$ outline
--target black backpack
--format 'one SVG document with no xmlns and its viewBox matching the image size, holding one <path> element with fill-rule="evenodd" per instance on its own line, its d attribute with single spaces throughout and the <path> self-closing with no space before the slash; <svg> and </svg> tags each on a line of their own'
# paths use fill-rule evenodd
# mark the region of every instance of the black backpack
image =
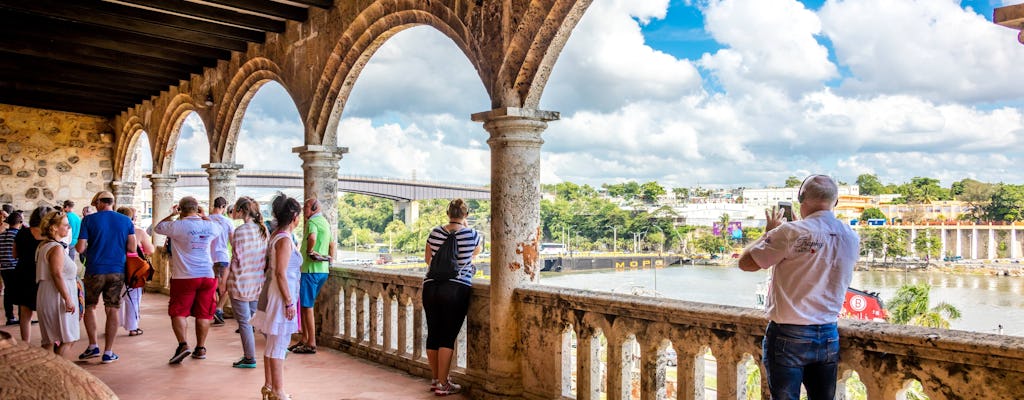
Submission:
<svg viewBox="0 0 1024 400">
<path fill-rule="evenodd" d="M 426 278 L 437 281 L 446 281 L 457 277 L 460 267 L 458 261 L 457 231 L 450 232 L 448 236 L 432 257 L 427 274 Z"/>
</svg>

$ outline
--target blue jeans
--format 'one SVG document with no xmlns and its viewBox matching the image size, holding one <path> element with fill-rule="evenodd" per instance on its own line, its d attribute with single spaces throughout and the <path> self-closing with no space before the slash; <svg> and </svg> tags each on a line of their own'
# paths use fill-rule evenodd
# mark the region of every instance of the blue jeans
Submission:
<svg viewBox="0 0 1024 400">
<path fill-rule="evenodd" d="M 232 306 L 235 320 L 237 321 L 243 347 L 243 354 L 245 358 L 255 360 L 255 342 L 253 329 L 250 323 L 251 316 L 255 313 L 257 306 L 257 301 L 243 301 L 231 299 Z"/>
<path fill-rule="evenodd" d="M 789 325 L 770 322 L 764 336 L 762 361 L 765 366 L 772 400 L 799 400 L 801 382 L 805 387 L 809 400 L 833 400 L 835 395 L 837 379 L 837 367 L 839 359 L 839 339 L 836 323 L 820 325 Z"/>
</svg>

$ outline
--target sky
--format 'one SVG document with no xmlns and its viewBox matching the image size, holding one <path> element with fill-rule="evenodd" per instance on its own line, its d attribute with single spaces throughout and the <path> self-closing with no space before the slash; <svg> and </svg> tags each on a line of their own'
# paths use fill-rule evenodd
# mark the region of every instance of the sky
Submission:
<svg viewBox="0 0 1024 400">
<path fill-rule="evenodd" d="M 561 112 L 561 120 L 551 122 L 543 135 L 541 182 L 591 184 L 657 181 L 665 187 L 758 187 L 782 185 L 786 178 L 824 172 L 851 184 L 859 174 L 874 173 L 885 183 L 900 183 L 918 175 L 937 178 L 945 185 L 966 177 L 992 182 L 1024 183 L 1024 76 L 1024 46 L 1017 42 L 1017 31 L 992 24 L 992 8 L 1022 2 L 1013 0 L 594 0 L 560 55 L 541 99 L 541 109 Z M 490 102 L 474 69 L 450 39 L 429 27 L 414 27 L 394 35 L 372 58 L 356 82 L 339 124 L 339 145 L 351 148 L 339 165 L 342 174 L 365 175 L 482 184 L 490 182 L 488 135 L 469 115 L 489 109 Z M 259 89 L 245 113 L 235 161 L 253 169 L 300 170 L 301 160 L 285 150 L 302 145 L 302 126 L 294 104 L 280 85 L 270 82 Z M 193 169 L 206 162 L 209 146 L 196 115 L 185 120 L 179 147 L 175 169 Z"/>
</svg>

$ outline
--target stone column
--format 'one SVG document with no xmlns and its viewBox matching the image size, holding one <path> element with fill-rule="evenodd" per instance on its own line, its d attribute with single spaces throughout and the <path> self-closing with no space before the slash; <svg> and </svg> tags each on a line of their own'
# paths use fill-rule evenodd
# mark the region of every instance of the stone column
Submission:
<svg viewBox="0 0 1024 400">
<path fill-rule="evenodd" d="M 209 188 L 209 207 L 213 208 L 214 200 L 218 197 L 223 197 L 227 200 L 229 205 L 234 204 L 236 197 L 237 174 L 244 165 L 231 163 L 209 163 L 201 166 L 208 172 Z"/>
<path fill-rule="evenodd" d="M 407 227 L 412 227 L 418 218 L 418 203 L 412 200 L 396 200 L 394 203 L 393 214 L 396 219 L 403 216 L 403 221 Z"/>
<path fill-rule="evenodd" d="M 1010 240 L 1009 242 L 1010 258 L 1015 259 L 1020 258 L 1019 251 L 1019 247 L 1017 241 L 1016 229 L 1011 227 L 1010 232 Z"/>
<path fill-rule="evenodd" d="M 315 195 L 320 202 L 323 214 L 330 223 L 333 240 L 337 240 L 337 194 L 339 163 L 344 153 L 348 153 L 348 148 L 331 146 L 314 145 L 293 148 L 292 152 L 298 154 L 303 161 L 304 197 L 309 198 Z"/>
<path fill-rule="evenodd" d="M 978 228 L 972 228 L 971 233 L 971 242 L 970 247 L 971 245 L 970 253 L 971 259 L 978 259 Z"/>
<path fill-rule="evenodd" d="M 136 182 L 112 181 L 111 186 L 115 196 L 116 206 L 124 206 L 135 207 L 135 191 L 137 184 Z M 140 213 L 146 210 L 135 210 Z"/>
<path fill-rule="evenodd" d="M 150 178 L 153 198 L 152 207 L 153 226 L 170 214 L 170 210 L 175 201 L 173 194 L 178 175 L 153 174 L 145 176 Z M 154 254 L 153 261 L 155 271 L 153 281 L 148 284 L 153 289 L 160 291 L 166 291 L 169 287 L 169 255 L 161 248 L 165 241 L 165 237 L 154 232 L 152 240 L 159 250 Z"/>
<path fill-rule="evenodd" d="M 560 118 L 557 112 L 515 108 L 501 108 L 472 115 L 472 120 L 483 123 L 490 136 L 488 141 L 491 151 L 491 239 L 490 328 L 487 378 L 484 388 L 486 398 L 521 398 L 524 390 L 522 383 L 524 360 L 524 346 L 529 346 L 528 338 L 521 339 L 516 307 L 513 301 L 513 291 L 522 284 L 538 282 L 541 263 L 539 258 L 540 226 L 540 150 L 543 143 L 541 136 L 548 122 Z"/>
<path fill-rule="evenodd" d="M 997 258 L 997 249 L 995 237 L 995 229 L 990 227 L 988 231 L 987 254 L 987 258 L 991 260 Z"/>
</svg>

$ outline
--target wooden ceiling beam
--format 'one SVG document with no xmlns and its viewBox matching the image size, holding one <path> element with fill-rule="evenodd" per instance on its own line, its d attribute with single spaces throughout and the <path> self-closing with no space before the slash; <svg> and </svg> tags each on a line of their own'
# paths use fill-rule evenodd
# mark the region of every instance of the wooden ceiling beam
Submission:
<svg viewBox="0 0 1024 400">
<path fill-rule="evenodd" d="M 125 71 L 140 75 L 171 79 L 179 79 L 193 72 L 187 65 L 151 62 L 143 57 L 122 54 L 98 54 L 101 52 L 92 52 L 86 47 L 78 47 L 68 48 L 63 44 L 55 44 L 47 46 L 37 42 L 21 40 L 0 34 L 0 55 L 14 54 L 46 60 L 62 61 L 70 64 L 104 68 L 116 71 Z"/>
<path fill-rule="evenodd" d="M 100 12 L 92 9 L 50 0 L 34 0 L 29 1 L 0 4 L 0 9 L 17 11 L 111 28 L 118 30 L 133 32 L 164 39 L 194 44 L 226 50 L 237 51 L 244 51 L 247 47 L 247 40 L 227 37 L 189 29 L 121 15 Z M 251 41 L 262 41 L 261 37 Z M 154 12 L 148 12 L 152 14 L 162 14 Z M 258 31 L 259 36 L 264 34 Z"/>
<path fill-rule="evenodd" d="M 253 12 L 270 16 L 301 22 L 306 20 L 308 16 L 308 9 L 271 1 L 257 0 L 202 0 L 205 2 Z"/>
<path fill-rule="evenodd" d="M 214 7 L 183 1 L 149 0 L 120 0 L 121 2 L 133 4 L 175 13 L 188 15 L 198 18 L 216 21 L 221 23 L 245 27 L 250 29 L 280 33 L 284 31 L 286 25 L 284 21 L 234 11 L 229 9 Z"/>
</svg>

